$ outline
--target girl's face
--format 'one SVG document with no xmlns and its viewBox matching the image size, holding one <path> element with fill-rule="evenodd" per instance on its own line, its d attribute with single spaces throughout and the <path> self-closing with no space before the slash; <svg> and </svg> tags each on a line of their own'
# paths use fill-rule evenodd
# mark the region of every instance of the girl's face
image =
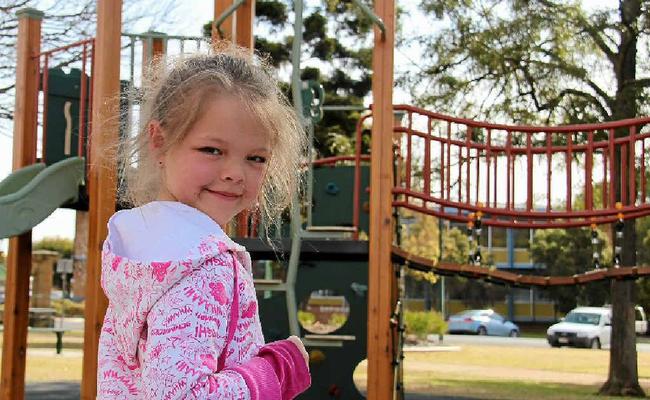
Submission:
<svg viewBox="0 0 650 400">
<path fill-rule="evenodd" d="M 178 201 L 202 211 L 223 227 L 236 215 L 243 210 L 251 207 L 256 201 L 264 178 L 271 152 L 271 146 L 268 132 L 259 121 L 249 114 L 240 100 L 225 95 L 207 101 L 204 112 L 186 134 L 183 140 L 174 145 L 158 158 L 162 169 L 162 187 L 157 199 Z M 150 130 L 152 144 L 161 143 L 165 140 L 157 139 L 155 132 L 162 133 L 158 127 Z"/>
</svg>

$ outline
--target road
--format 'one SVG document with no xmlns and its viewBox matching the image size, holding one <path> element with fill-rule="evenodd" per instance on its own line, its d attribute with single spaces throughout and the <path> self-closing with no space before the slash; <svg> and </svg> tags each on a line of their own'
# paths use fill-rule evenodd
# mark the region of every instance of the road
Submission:
<svg viewBox="0 0 650 400">
<path fill-rule="evenodd" d="M 550 347 L 546 339 L 538 338 L 524 338 L 520 337 L 516 338 L 487 336 L 469 335 L 456 335 L 449 334 L 444 335 L 443 344 L 448 345 L 477 344 L 481 345 L 506 346 L 535 347 Z M 637 343 L 637 352 L 650 352 L 650 343 Z"/>
</svg>

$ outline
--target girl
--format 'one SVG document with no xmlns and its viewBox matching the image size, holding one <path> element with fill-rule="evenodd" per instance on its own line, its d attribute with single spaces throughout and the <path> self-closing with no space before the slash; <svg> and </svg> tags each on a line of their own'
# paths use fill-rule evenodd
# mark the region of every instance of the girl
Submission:
<svg viewBox="0 0 650 400">
<path fill-rule="evenodd" d="M 108 223 L 109 231 L 102 253 L 102 286 L 109 300 L 99 343 L 98 397 L 114 399 L 291 399 L 310 386 L 307 352 L 297 337 L 265 345 L 261 329 L 249 255 L 244 248 L 230 240 L 222 230 L 234 216 L 245 209 L 258 208 L 269 221 L 277 220 L 299 187 L 300 159 L 306 144 L 297 119 L 279 90 L 276 81 L 265 64 L 243 50 L 230 50 L 185 58 L 166 72 L 157 74 L 150 90 L 144 94 L 142 129 L 126 147 L 121 163 L 124 167 L 125 185 L 121 197 L 137 207 L 115 213 Z"/>
</svg>

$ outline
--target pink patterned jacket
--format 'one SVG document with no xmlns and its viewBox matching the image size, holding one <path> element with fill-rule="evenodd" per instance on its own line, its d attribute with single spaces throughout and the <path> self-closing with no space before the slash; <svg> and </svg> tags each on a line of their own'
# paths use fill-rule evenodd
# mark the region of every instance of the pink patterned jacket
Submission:
<svg viewBox="0 0 650 400">
<path fill-rule="evenodd" d="M 245 249 L 228 238 L 216 223 L 200 211 L 180 203 L 156 201 L 137 208 L 116 213 L 109 222 L 109 234 L 104 244 L 102 256 L 102 286 L 109 300 L 100 338 L 98 359 L 98 399 L 291 399 L 309 387 L 310 379 L 308 368 L 298 348 L 291 341 L 284 340 L 265 345 L 261 329 L 252 277 L 250 256 Z M 237 323 L 229 326 L 233 305 Z M 234 288 L 236 270 L 237 288 Z"/>
</svg>

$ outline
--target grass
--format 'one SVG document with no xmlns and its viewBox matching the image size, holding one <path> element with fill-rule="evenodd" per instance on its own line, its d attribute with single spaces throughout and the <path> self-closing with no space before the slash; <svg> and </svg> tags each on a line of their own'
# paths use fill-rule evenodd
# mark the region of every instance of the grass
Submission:
<svg viewBox="0 0 650 400">
<path fill-rule="evenodd" d="M 74 331 L 64 333 L 63 341 L 64 347 L 61 355 L 55 354 L 56 336 L 54 333 L 46 332 L 29 332 L 27 340 L 28 347 L 25 376 L 28 383 L 35 382 L 58 381 L 80 381 L 82 372 L 82 352 L 80 351 L 83 347 L 83 332 Z M 2 337 L 0 334 L 0 343 Z"/>
<path fill-rule="evenodd" d="M 526 400 L 546 399 L 579 400 L 596 398 L 595 394 L 607 377 L 609 361 L 609 352 L 605 350 L 597 351 L 588 349 L 515 347 L 463 345 L 459 352 L 407 352 L 405 360 L 404 383 L 409 393 L 434 393 L 438 395 L 470 397 L 478 399 L 521 399 L 524 392 Z M 638 353 L 638 367 L 641 386 L 650 394 L 650 353 Z M 355 373 L 354 380 L 360 388 L 365 388 L 366 366 L 363 362 Z M 597 399 L 611 399 L 598 396 Z"/>
<path fill-rule="evenodd" d="M 602 399 L 620 399 L 620 397 L 602 396 L 595 396 L 600 386 L 594 385 L 580 385 L 524 382 L 503 380 L 499 381 L 490 381 L 459 379 L 441 379 L 433 377 L 428 378 L 426 384 L 407 377 L 405 383 L 410 393 L 434 393 L 438 395 L 470 397 L 480 399 L 521 400 L 524 393 L 527 400 L 541 399 L 548 400 L 584 400 L 597 398 Z"/>
</svg>

